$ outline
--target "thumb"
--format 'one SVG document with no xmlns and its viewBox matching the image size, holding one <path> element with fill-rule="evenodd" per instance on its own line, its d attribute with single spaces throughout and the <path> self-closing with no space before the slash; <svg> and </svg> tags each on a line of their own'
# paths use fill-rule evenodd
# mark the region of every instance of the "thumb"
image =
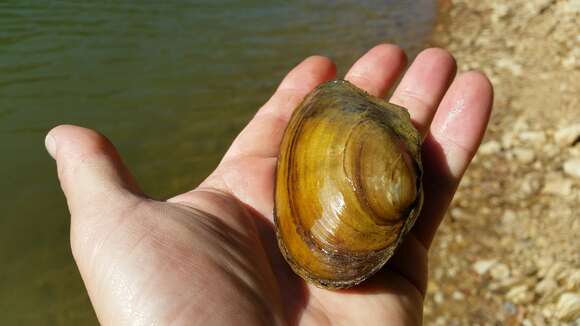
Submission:
<svg viewBox="0 0 580 326">
<path fill-rule="evenodd" d="M 48 133 L 45 139 L 45 144 L 48 152 L 57 162 L 58 177 L 63 191 L 66 197 L 71 215 L 84 212 L 91 207 L 106 207 L 107 203 L 122 202 L 122 197 L 131 197 L 141 193 L 129 171 L 124 165 L 113 144 L 104 136 L 93 130 L 71 125 L 62 125 L 54 128 Z"/>
</svg>

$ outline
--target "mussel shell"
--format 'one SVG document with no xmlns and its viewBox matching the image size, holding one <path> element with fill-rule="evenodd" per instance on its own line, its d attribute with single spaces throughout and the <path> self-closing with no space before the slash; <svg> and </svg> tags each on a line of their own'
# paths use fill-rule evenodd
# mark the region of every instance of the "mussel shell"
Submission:
<svg viewBox="0 0 580 326">
<path fill-rule="evenodd" d="M 337 80 L 322 84 L 310 93 L 294 112 L 284 133 L 276 170 L 275 207 L 275 224 L 280 250 L 292 269 L 304 279 L 324 288 L 346 288 L 358 284 L 379 270 L 393 254 L 417 218 L 423 201 L 421 151 L 421 137 L 412 124 L 407 110 L 370 95 L 346 81 Z"/>
</svg>

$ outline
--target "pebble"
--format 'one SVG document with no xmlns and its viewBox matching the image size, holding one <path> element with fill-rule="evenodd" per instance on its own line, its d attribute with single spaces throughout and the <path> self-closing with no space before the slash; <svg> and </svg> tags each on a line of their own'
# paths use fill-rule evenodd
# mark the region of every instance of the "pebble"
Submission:
<svg viewBox="0 0 580 326">
<path fill-rule="evenodd" d="M 501 144 L 503 148 L 511 148 L 513 145 L 514 147 L 514 138 L 512 134 L 506 133 L 501 138 Z"/>
<path fill-rule="evenodd" d="M 434 302 L 438 304 L 440 304 L 444 302 L 444 295 L 440 292 L 436 292 L 433 297 Z"/>
<path fill-rule="evenodd" d="M 515 62 L 512 58 L 506 57 L 502 58 L 501 58 L 496 61 L 496 66 L 500 68 L 504 68 L 510 71 L 513 75 L 518 76 L 520 76 L 523 72 L 523 68 L 519 63 Z"/>
<path fill-rule="evenodd" d="M 572 290 L 580 290 L 580 269 L 577 269 L 570 273 L 570 274 L 566 279 L 566 281 L 565 281 L 567 289 Z"/>
<path fill-rule="evenodd" d="M 563 167 L 564 172 L 568 175 L 576 178 L 580 178 L 580 158 L 575 158 L 567 160 L 564 164 Z"/>
<path fill-rule="evenodd" d="M 507 224 L 511 224 L 515 222 L 517 218 L 517 216 L 515 212 L 509 209 L 505 211 L 502 217 L 502 222 L 506 223 Z"/>
<path fill-rule="evenodd" d="M 463 300 L 465 297 L 465 296 L 462 292 L 458 291 L 454 291 L 452 294 L 452 298 L 457 301 Z"/>
<path fill-rule="evenodd" d="M 555 262 L 548 268 L 544 277 L 558 280 L 559 279 L 564 278 L 567 276 L 567 272 L 566 267 L 563 263 L 559 262 Z"/>
<path fill-rule="evenodd" d="M 481 145 L 478 151 L 481 155 L 489 155 L 498 153 L 501 149 L 501 144 L 498 142 L 493 140 L 485 143 Z"/>
<path fill-rule="evenodd" d="M 569 146 L 580 140 L 580 124 L 576 124 L 574 125 L 568 126 L 559 130 L 555 132 L 554 137 L 557 143 L 561 146 Z"/>
<path fill-rule="evenodd" d="M 520 140 L 537 144 L 540 143 L 544 143 L 546 140 L 546 136 L 544 132 L 540 131 L 524 131 L 526 132 L 521 132 L 519 135 Z"/>
<path fill-rule="evenodd" d="M 552 5 L 554 1 L 548 0 L 537 0 L 535 1 L 527 1 L 524 7 L 526 9 L 530 11 L 532 15 L 537 15 L 543 10 Z"/>
<path fill-rule="evenodd" d="M 565 321 L 572 321 L 580 317 L 580 295 L 575 293 L 568 292 L 562 294 L 556 306 L 555 314 L 558 319 Z"/>
<path fill-rule="evenodd" d="M 545 320 L 541 313 L 542 312 L 536 312 L 536 313 L 532 318 L 532 325 L 537 326 L 545 326 L 547 325 Z"/>
<path fill-rule="evenodd" d="M 429 280 L 427 288 L 428 292 L 433 293 L 437 293 L 435 292 L 439 291 L 439 287 L 438 283 L 433 281 L 434 280 Z"/>
<path fill-rule="evenodd" d="M 546 319 L 550 320 L 554 320 L 554 307 L 551 305 L 545 305 L 542 309 L 542 314 Z"/>
<path fill-rule="evenodd" d="M 493 259 L 489 259 L 491 260 L 480 260 L 474 263 L 472 267 L 475 272 L 480 275 L 483 275 L 487 273 L 497 262 L 497 260 Z"/>
<path fill-rule="evenodd" d="M 510 6 L 506 4 L 502 3 L 495 4 L 494 2 L 493 7 L 493 11 L 491 17 L 491 19 L 495 22 L 497 22 L 508 15 L 510 10 Z"/>
<path fill-rule="evenodd" d="M 524 194 L 528 194 L 528 195 L 536 192 L 540 190 L 541 186 L 541 182 L 537 176 L 527 174 L 523 179 L 521 185 L 521 192 Z"/>
<path fill-rule="evenodd" d="M 534 161 L 535 157 L 535 154 L 533 150 L 521 148 L 517 148 L 513 150 L 514 155 L 518 162 L 522 163 L 523 164 L 528 164 Z"/>
<path fill-rule="evenodd" d="M 524 319 L 521 324 L 523 326 L 536 326 L 528 319 Z"/>
<path fill-rule="evenodd" d="M 558 284 L 555 280 L 551 279 L 544 279 L 537 284 L 535 288 L 535 292 L 545 298 L 548 298 L 554 295 L 558 290 Z"/>
<path fill-rule="evenodd" d="M 554 264 L 554 260 L 552 257 L 546 256 L 548 257 L 541 257 L 536 260 L 536 265 L 539 269 L 539 272 L 540 276 L 544 276 L 549 268 Z"/>
<path fill-rule="evenodd" d="M 564 1 L 560 7 L 562 12 L 564 13 L 579 14 L 580 12 L 580 2 L 576 0 L 576 1 Z"/>
<path fill-rule="evenodd" d="M 552 175 L 552 177 L 548 176 L 544 185 L 542 189 L 542 193 L 560 196 L 569 196 L 572 192 L 573 181 L 569 179 L 566 179 L 559 175 Z"/>
<path fill-rule="evenodd" d="M 510 275 L 510 272 L 509 267 L 502 263 L 498 263 L 493 266 L 490 271 L 490 275 L 491 275 L 493 279 L 499 280 L 503 280 L 507 279 Z"/>
<path fill-rule="evenodd" d="M 504 302 L 503 305 L 503 310 L 507 313 L 505 314 L 511 315 L 515 315 L 517 312 L 517 306 L 510 302 Z"/>
<path fill-rule="evenodd" d="M 468 220 L 469 218 L 469 214 L 462 209 L 460 208 L 453 208 L 450 210 L 450 214 L 453 219 L 460 220 Z"/>
<path fill-rule="evenodd" d="M 514 303 L 519 304 L 524 304 L 532 302 L 534 298 L 534 293 L 530 292 L 527 285 L 521 285 L 513 288 L 506 294 L 506 297 Z"/>
</svg>

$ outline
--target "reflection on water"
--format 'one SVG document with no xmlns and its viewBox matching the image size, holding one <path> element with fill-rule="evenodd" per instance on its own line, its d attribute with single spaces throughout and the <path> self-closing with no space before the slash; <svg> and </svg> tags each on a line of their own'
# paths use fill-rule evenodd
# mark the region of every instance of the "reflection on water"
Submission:
<svg viewBox="0 0 580 326">
<path fill-rule="evenodd" d="M 145 190 L 154 197 L 161 198 L 191 188 L 215 165 L 229 143 L 261 103 L 265 101 L 286 71 L 306 56 L 313 54 L 329 55 L 338 63 L 341 71 L 366 49 L 379 42 L 389 41 L 399 43 L 412 53 L 421 47 L 433 23 L 434 1 L 332 1 L 311 0 L 290 3 L 279 1 L 198 1 L 194 3 L 179 0 L 126 2 L 9 0 L 0 2 L 0 206 L 0 321 L 4 324 L 53 324 L 66 325 L 91 324 L 96 322 L 68 248 L 68 213 L 56 181 L 54 167 L 42 145 L 45 132 L 52 126 L 62 123 L 74 123 L 100 130 L 113 140 Z"/>
</svg>

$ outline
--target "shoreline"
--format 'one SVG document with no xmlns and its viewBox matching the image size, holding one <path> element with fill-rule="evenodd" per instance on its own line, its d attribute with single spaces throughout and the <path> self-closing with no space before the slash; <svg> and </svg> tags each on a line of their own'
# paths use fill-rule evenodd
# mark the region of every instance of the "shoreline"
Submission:
<svg viewBox="0 0 580 326">
<path fill-rule="evenodd" d="M 439 0 L 436 24 L 429 45 L 447 48 L 458 60 L 458 73 L 474 69 L 481 70 L 488 75 L 495 89 L 494 109 L 486 136 L 460 187 L 433 245 L 429 286 L 425 309 L 425 324 L 446 325 L 494 324 L 499 322 L 509 325 L 550 325 L 568 322 L 572 325 L 580 319 L 580 258 L 577 253 L 580 230 L 580 115 L 580 53 L 577 23 L 580 19 L 580 2 L 572 0 L 503 1 Z"/>
</svg>

